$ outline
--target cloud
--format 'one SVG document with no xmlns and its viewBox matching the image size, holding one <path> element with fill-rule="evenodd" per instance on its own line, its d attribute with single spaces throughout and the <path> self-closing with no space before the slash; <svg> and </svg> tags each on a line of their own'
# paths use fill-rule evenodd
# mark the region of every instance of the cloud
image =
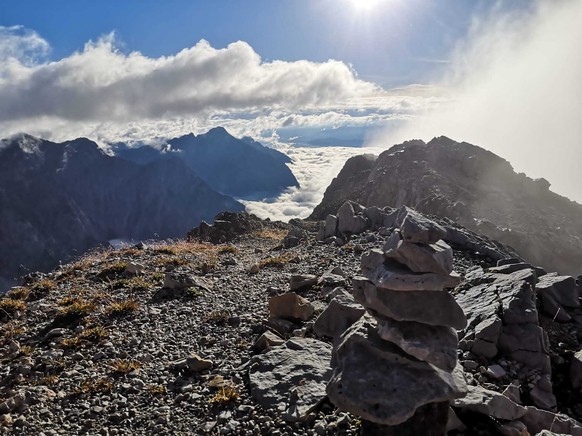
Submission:
<svg viewBox="0 0 582 436">
<path fill-rule="evenodd" d="M 0 26 L 0 63 L 6 65 L 9 63 L 19 65 L 30 66 L 39 61 L 44 59 L 50 52 L 50 45 L 42 37 L 32 30 L 26 29 L 22 26 Z"/>
<path fill-rule="evenodd" d="M 241 41 L 235 42 L 222 49 L 216 49 L 203 40 L 173 56 L 150 58 L 136 52 L 126 54 L 116 49 L 114 33 L 93 42 L 87 43 L 82 51 L 58 61 L 28 65 L 15 59 L 10 65 L 0 66 L 0 119 L 11 121 L 44 117 L 48 117 L 71 121 L 130 121 L 181 116 L 195 116 L 222 111 L 256 111 L 281 108 L 288 110 L 339 104 L 350 98 L 370 95 L 379 90 L 374 84 L 357 79 L 355 74 L 345 63 L 333 60 L 318 63 L 302 60 L 293 62 L 275 61 L 265 63 L 249 44 Z M 9 39 L 3 44 L 7 53 L 21 51 L 26 44 L 20 39 Z M 32 47 L 42 42 L 32 32 L 26 41 Z"/>
<path fill-rule="evenodd" d="M 459 43 L 453 54 L 446 76 L 435 84 L 448 90 L 449 99 L 444 98 L 439 105 L 417 115 L 396 132 L 385 132 L 372 143 L 386 146 L 412 138 L 430 139 L 435 136 L 445 135 L 482 146 L 509 160 L 518 171 L 523 171 L 533 177 L 544 177 L 551 182 L 556 192 L 582 202 L 582 172 L 579 167 L 582 159 L 582 53 L 579 46 L 582 39 L 582 1 L 537 1 L 527 10 L 503 12 L 496 8 L 489 16 L 474 21 L 468 37 Z"/>
<path fill-rule="evenodd" d="M 362 148 L 338 147 L 315 148 L 307 147 L 286 147 L 280 149 L 291 157 L 293 161 L 289 166 L 302 187 L 289 189 L 276 198 L 259 201 L 243 201 L 249 213 L 253 213 L 262 218 L 269 218 L 286 222 L 293 218 L 305 218 L 311 214 L 315 206 L 320 203 L 323 197 L 325 190 L 340 171 L 347 159 L 355 155 L 362 154 Z M 378 154 L 383 149 L 367 149 L 366 152 Z"/>
</svg>

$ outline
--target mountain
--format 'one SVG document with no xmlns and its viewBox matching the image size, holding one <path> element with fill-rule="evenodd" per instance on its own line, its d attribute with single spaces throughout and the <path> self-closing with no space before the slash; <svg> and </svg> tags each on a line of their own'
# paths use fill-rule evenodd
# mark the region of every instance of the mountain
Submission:
<svg viewBox="0 0 582 436">
<path fill-rule="evenodd" d="M 410 206 L 424 213 L 449 218 L 462 224 L 472 230 L 513 247 L 528 261 L 554 271 L 572 274 L 582 274 L 582 206 L 549 190 L 549 183 L 543 179 L 534 180 L 521 173 L 515 173 L 510 163 L 491 152 L 477 146 L 439 136 L 427 143 L 416 139 L 394 146 L 377 157 L 369 155 L 351 158 L 326 190 L 323 200 L 315 209 L 311 218 L 322 219 L 328 214 L 333 214 L 344 201 L 349 199 L 367 206 Z"/>
<path fill-rule="evenodd" d="M 0 423 L 2 434 L 27 435 L 47 434 L 188 435 L 220 434 L 243 435 L 279 434 L 296 435 L 443 435 L 448 416 L 450 435 L 580 435 L 582 431 L 582 351 L 582 327 L 578 285 L 573 277 L 561 277 L 515 260 L 513 251 L 446 219 L 423 217 L 413 211 L 359 207 L 348 202 L 335 212 L 339 219 L 332 238 L 315 240 L 319 223 L 294 220 L 289 224 L 260 219 L 244 212 L 218 214 L 214 222 L 191 230 L 189 240 L 166 241 L 109 251 L 95 251 L 52 272 L 31 276 L 26 284 L 0 297 L 0 358 Z M 391 269 L 408 291 L 379 290 L 373 282 L 376 271 L 389 280 Z M 360 232 L 347 234 L 340 229 L 369 216 Z M 443 287 L 446 270 L 456 272 L 445 279 L 454 290 L 419 290 L 427 284 Z M 461 330 L 441 325 L 452 317 L 465 325 Z M 457 386 L 453 402 L 446 401 L 451 383 Z M 444 238 L 428 248 L 422 237 Z M 563 303 L 560 317 L 555 317 L 555 298 Z M 377 420 L 388 413 L 391 417 L 390 428 Z M 404 242 L 401 237 L 414 237 L 415 243 Z M 382 405 L 362 410 L 369 403 Z M 285 240 L 296 240 L 288 249 Z"/>
<path fill-rule="evenodd" d="M 291 162 L 290 158 L 279 151 L 266 147 L 248 137 L 238 139 L 229 134 L 223 127 L 217 127 L 204 134 L 198 135 L 190 134 L 169 140 L 166 146 L 159 150 L 146 146 L 131 149 L 118 143 L 113 149 L 116 155 L 130 161 L 141 164 L 174 156 L 179 158 L 215 190 L 224 194 L 239 198 L 252 199 L 276 196 L 289 186 L 299 186 L 298 182 L 286 164 Z"/>
<path fill-rule="evenodd" d="M 45 270 L 53 267 L 61 260 L 80 254 L 89 248 L 114 238 L 143 239 L 156 237 L 167 238 L 183 235 L 194 224 L 204 219 L 209 220 L 218 212 L 224 210 L 242 211 L 244 206 L 231 198 L 214 191 L 181 160 L 174 157 L 139 165 L 118 157 L 108 156 L 93 141 L 83 138 L 61 143 L 54 143 L 26 135 L 19 135 L 0 142 L 0 269 L 0 276 L 5 284 L 27 270 Z"/>
</svg>

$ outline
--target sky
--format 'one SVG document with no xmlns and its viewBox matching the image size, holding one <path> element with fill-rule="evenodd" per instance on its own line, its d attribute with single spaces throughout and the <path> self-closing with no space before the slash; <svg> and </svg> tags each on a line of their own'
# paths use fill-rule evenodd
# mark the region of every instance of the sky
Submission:
<svg viewBox="0 0 582 436">
<path fill-rule="evenodd" d="M 191 132 L 201 133 L 220 124 L 237 136 L 249 135 L 269 145 L 288 149 L 288 144 L 324 137 L 350 139 L 381 149 L 406 139 L 426 139 L 443 134 L 488 148 L 511 161 L 515 168 L 532 176 L 548 178 L 554 190 L 582 202 L 582 173 L 576 169 L 582 159 L 582 92 L 580 88 L 582 2 L 578 0 L 301 0 L 207 1 L 185 0 L 99 0 L 22 1 L 4 0 L 0 3 L 0 137 L 23 131 L 46 139 L 64 140 L 85 135 L 103 145 L 113 141 L 154 142 Z M 296 160 L 314 161 L 303 153 L 296 153 Z M 312 166 L 302 174 L 317 174 Z M 322 171 L 339 166 L 330 163 Z"/>
</svg>

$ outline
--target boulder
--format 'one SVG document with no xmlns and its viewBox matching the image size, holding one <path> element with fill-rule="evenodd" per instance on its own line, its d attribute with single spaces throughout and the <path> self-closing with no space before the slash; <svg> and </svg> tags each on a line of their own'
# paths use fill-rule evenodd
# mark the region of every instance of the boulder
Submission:
<svg viewBox="0 0 582 436">
<path fill-rule="evenodd" d="M 326 396 L 326 384 L 331 376 L 330 360 L 331 356 L 331 346 L 323 342 L 306 338 L 293 338 L 281 346 L 275 347 L 264 353 L 252 357 L 249 372 L 251 394 L 261 406 L 270 409 L 276 409 L 288 421 L 296 421 L 305 419 L 320 403 Z"/>
<path fill-rule="evenodd" d="M 343 204 L 338 211 L 337 218 L 337 230 L 342 234 L 358 234 L 364 231 L 369 225 L 367 220 L 363 215 L 357 214 L 354 209 L 356 205 L 356 209 L 363 210 L 361 206 L 348 201 Z"/>
<path fill-rule="evenodd" d="M 400 228 L 403 239 L 409 242 L 418 243 L 433 244 L 446 236 L 446 230 L 441 226 L 435 222 L 427 218 L 410 208 L 404 206 L 398 211 L 398 215 L 396 221 L 396 226 Z"/>
<path fill-rule="evenodd" d="M 515 420 L 524 416 L 527 412 L 526 408 L 515 403 L 505 396 L 497 392 L 486 389 L 480 386 L 468 386 L 468 390 L 467 395 L 461 398 L 453 400 L 452 405 L 454 407 L 490 416 L 494 418 L 505 420 Z"/>
<path fill-rule="evenodd" d="M 572 308 L 580 307 L 579 296 L 579 289 L 574 278 L 570 276 L 559 276 L 555 273 L 550 273 L 541 277 L 536 285 L 536 290 L 539 296 L 550 295 L 556 302 L 565 307 Z"/>
<path fill-rule="evenodd" d="M 269 316 L 272 318 L 280 318 L 294 320 L 308 320 L 313 314 L 315 309 L 309 301 L 295 293 L 291 292 L 278 296 L 273 297 L 269 299 Z"/>
<path fill-rule="evenodd" d="M 467 321 L 462 309 L 451 295 L 446 292 L 435 292 L 413 291 L 402 292 L 376 288 L 373 283 L 363 278 L 355 277 L 352 282 L 354 298 L 371 312 L 399 321 L 413 321 L 433 325 L 449 326 L 459 330 L 465 328 Z"/>
<path fill-rule="evenodd" d="M 337 232 L 338 220 L 336 216 L 334 215 L 328 215 L 325 220 L 324 231 L 323 239 L 326 239 L 330 237 L 335 236 Z"/>
<path fill-rule="evenodd" d="M 317 318 L 313 327 L 314 332 L 319 336 L 328 336 L 335 340 L 349 328 L 354 323 L 364 315 L 365 309 L 359 304 L 355 302 L 353 297 L 347 292 L 343 290 L 337 294 L 331 301 L 325 310 Z"/>
<path fill-rule="evenodd" d="M 376 332 L 375 327 L 369 320 L 362 318 L 357 322 L 342 336 L 341 341 L 334 350 L 333 362 L 334 371 L 327 388 L 327 393 L 333 403 L 342 410 L 348 411 L 375 423 L 383 425 L 398 425 L 410 419 L 419 407 L 432 403 L 442 402 L 462 396 L 466 389 L 462 371 L 459 366 L 452 373 L 441 370 L 429 364 L 410 357 L 396 346 L 381 339 Z"/>
</svg>

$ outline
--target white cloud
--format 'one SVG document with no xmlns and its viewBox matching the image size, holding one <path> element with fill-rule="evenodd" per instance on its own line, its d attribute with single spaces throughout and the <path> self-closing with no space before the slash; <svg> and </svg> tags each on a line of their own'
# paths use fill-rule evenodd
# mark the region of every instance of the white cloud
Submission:
<svg viewBox="0 0 582 436">
<path fill-rule="evenodd" d="M 337 147 L 313 148 L 309 147 L 283 147 L 282 150 L 294 160 L 289 166 L 300 184 L 300 188 L 291 188 L 286 191 L 276 198 L 263 201 L 243 201 L 248 211 L 262 218 L 269 218 L 286 222 L 293 218 L 305 218 L 313 212 L 314 207 L 320 203 L 323 197 L 325 190 L 340 171 L 348 158 L 362 153 L 362 148 Z M 369 148 L 364 151 L 368 153 L 378 154 L 382 149 Z"/>
<path fill-rule="evenodd" d="M 20 26 L 0 26 L 0 63 L 5 65 L 0 68 L 0 72 L 11 64 L 13 68 L 23 65 L 28 66 L 32 65 L 38 61 L 44 59 L 46 55 L 50 52 L 50 47 L 47 41 L 35 32 Z M 2 76 L 0 74 L 0 81 Z"/>
<path fill-rule="evenodd" d="M 218 111 L 255 111 L 282 108 L 287 110 L 341 104 L 349 98 L 371 95 L 379 90 L 375 85 L 357 79 L 353 71 L 344 63 L 332 60 L 322 63 L 305 61 L 285 62 L 281 61 L 263 62 L 258 54 L 247 43 L 240 41 L 229 44 L 225 49 L 215 49 L 205 40 L 172 56 L 151 59 L 137 52 L 125 54 L 116 49 L 114 34 L 88 43 L 82 51 L 55 62 L 27 65 L 16 61 L 0 67 L 0 120 L 18 120 L 47 117 L 71 121 L 130 121 L 168 117 L 205 115 Z M 5 51 L 13 50 L 8 41 Z"/>
<path fill-rule="evenodd" d="M 582 40 L 582 1 L 541 1 L 533 3 L 529 10 L 509 13 L 494 12 L 489 16 L 474 22 L 469 37 L 461 42 L 453 55 L 448 74 L 439 84 L 449 89 L 451 99 L 411 120 L 403 129 L 394 134 L 388 132 L 375 139 L 374 144 L 382 143 L 387 146 L 411 138 L 429 139 L 435 136 L 446 135 L 460 141 L 467 141 L 486 148 L 509 160 L 518 171 L 523 171 L 533 177 L 545 177 L 552 183 L 554 191 L 582 203 L 582 172 L 580 166 L 582 155 L 582 52 L 579 45 Z"/>
</svg>

